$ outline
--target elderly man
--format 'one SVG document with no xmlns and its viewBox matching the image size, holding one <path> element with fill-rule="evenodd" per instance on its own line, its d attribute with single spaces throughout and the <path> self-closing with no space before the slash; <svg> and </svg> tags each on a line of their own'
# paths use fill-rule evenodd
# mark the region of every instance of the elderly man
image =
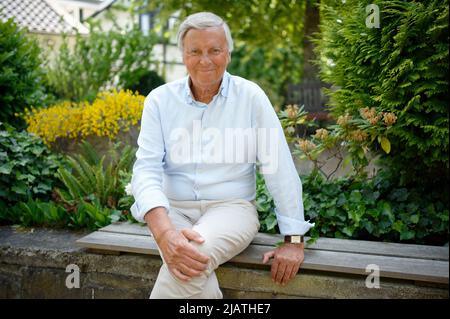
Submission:
<svg viewBox="0 0 450 319">
<path fill-rule="evenodd" d="M 211 13 L 201 12 L 190 16 L 181 24 L 178 35 L 178 42 L 188 74 L 186 78 L 166 84 L 152 91 L 145 100 L 138 143 L 137 160 L 133 168 L 132 189 L 136 201 L 132 208 L 133 215 L 137 220 L 146 222 L 158 245 L 163 261 L 157 280 L 149 298 L 223 298 L 214 270 L 219 266 L 244 250 L 258 232 L 259 222 L 255 202 L 255 171 L 258 163 L 264 176 L 267 186 L 275 201 L 277 218 L 281 233 L 285 235 L 285 243 L 261 256 L 266 264 L 272 257 L 271 275 L 274 282 L 284 285 L 295 276 L 304 258 L 303 235 L 314 225 L 304 220 L 301 184 L 280 124 L 271 104 L 263 91 L 254 83 L 226 72 L 234 48 L 229 28 L 221 18 Z"/>
</svg>

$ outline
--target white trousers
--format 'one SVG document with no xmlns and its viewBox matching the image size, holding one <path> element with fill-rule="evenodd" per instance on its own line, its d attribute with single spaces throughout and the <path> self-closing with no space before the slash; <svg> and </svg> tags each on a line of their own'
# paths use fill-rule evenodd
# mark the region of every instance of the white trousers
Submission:
<svg viewBox="0 0 450 319">
<path fill-rule="evenodd" d="M 166 299 L 173 298 L 178 299 L 185 298 L 200 299 L 204 298 L 211 299 L 219 299 L 223 297 L 214 271 L 221 264 L 226 262 L 244 250 L 251 242 L 258 232 L 260 226 L 257 212 L 254 202 L 239 199 L 229 200 L 170 201 L 171 208 L 168 215 L 177 229 L 190 228 L 199 233 L 206 240 L 201 244 L 190 242 L 210 258 L 207 269 L 199 276 L 193 277 L 189 282 L 184 282 L 176 278 L 168 269 L 164 260 L 149 299 Z"/>
</svg>

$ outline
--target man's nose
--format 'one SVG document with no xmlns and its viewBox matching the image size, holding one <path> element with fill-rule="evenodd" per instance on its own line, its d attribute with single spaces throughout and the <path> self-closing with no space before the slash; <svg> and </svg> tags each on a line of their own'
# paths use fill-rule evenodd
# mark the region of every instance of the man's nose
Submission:
<svg viewBox="0 0 450 319">
<path fill-rule="evenodd" d="M 208 53 L 205 53 L 201 55 L 200 59 L 200 63 L 206 65 L 211 63 L 211 60 Z"/>
</svg>

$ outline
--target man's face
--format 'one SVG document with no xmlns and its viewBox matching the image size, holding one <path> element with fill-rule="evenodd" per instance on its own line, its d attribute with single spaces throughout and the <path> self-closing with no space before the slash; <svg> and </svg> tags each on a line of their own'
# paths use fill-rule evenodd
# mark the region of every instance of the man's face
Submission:
<svg viewBox="0 0 450 319">
<path fill-rule="evenodd" d="M 202 30 L 191 29 L 186 34 L 183 41 L 184 46 L 183 55 L 183 61 L 193 82 L 194 86 L 205 87 L 219 84 L 230 60 L 230 56 L 224 31 L 222 27 L 213 27 Z"/>
</svg>

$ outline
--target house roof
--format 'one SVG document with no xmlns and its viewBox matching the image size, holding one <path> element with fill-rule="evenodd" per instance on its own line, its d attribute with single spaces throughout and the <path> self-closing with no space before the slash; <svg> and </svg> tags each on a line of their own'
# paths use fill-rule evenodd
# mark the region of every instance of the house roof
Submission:
<svg viewBox="0 0 450 319">
<path fill-rule="evenodd" d="M 22 27 L 27 28 L 30 32 L 37 33 L 51 33 L 49 34 L 74 33 L 77 31 L 84 34 L 89 32 L 87 28 L 83 25 L 74 23 L 73 19 L 64 12 L 45 0 L 0 0 L 0 20 L 5 21 L 10 18 L 14 18 L 15 22 Z"/>
</svg>

